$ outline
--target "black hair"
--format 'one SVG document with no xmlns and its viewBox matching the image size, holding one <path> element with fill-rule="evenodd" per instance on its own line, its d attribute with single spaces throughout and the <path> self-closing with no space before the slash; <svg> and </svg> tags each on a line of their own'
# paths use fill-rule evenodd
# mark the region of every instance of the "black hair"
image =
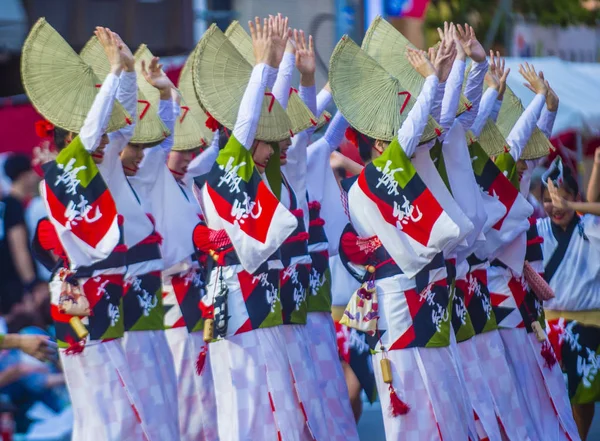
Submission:
<svg viewBox="0 0 600 441">
<path fill-rule="evenodd" d="M 364 164 L 370 163 L 372 155 L 372 151 L 374 144 L 375 140 L 368 136 L 357 132 L 357 136 L 358 146 L 359 155 Z"/>
<path fill-rule="evenodd" d="M 579 196 L 579 185 L 575 176 L 570 167 L 563 162 L 562 184 L 561 182 L 560 187 L 564 188 L 568 193 L 575 197 Z M 554 182 L 558 179 L 561 171 L 557 168 L 550 173 L 548 177 Z"/>
<path fill-rule="evenodd" d="M 8 178 L 14 183 L 22 174 L 27 172 L 32 169 L 31 160 L 28 156 L 23 154 L 17 153 L 12 153 L 6 160 L 4 166 L 5 173 Z"/>
<path fill-rule="evenodd" d="M 222 126 L 221 126 L 220 130 L 219 141 L 219 148 L 220 150 L 224 148 L 227 143 L 228 142 L 231 135 L 231 131 L 229 131 L 226 127 Z"/>
<path fill-rule="evenodd" d="M 54 142 L 57 150 L 60 151 L 66 147 L 67 145 L 66 139 L 72 132 L 66 130 L 56 126 L 54 128 Z"/>
</svg>

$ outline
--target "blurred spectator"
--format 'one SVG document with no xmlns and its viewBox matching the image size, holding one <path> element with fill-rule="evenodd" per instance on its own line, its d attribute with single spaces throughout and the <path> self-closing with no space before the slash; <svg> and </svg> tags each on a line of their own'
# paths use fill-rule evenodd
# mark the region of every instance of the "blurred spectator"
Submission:
<svg viewBox="0 0 600 441">
<path fill-rule="evenodd" d="M 420 49 L 425 49 L 424 23 L 425 17 L 430 0 L 386 0 L 385 4 L 386 14 L 391 23 L 416 47 Z"/>
</svg>

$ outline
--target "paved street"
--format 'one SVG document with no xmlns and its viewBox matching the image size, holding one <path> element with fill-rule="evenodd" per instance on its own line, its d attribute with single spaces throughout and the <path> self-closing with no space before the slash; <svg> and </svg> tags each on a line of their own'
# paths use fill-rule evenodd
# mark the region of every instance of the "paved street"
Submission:
<svg viewBox="0 0 600 441">
<path fill-rule="evenodd" d="M 359 424 L 359 433 L 361 441 L 385 441 L 383 425 L 379 403 L 378 402 L 373 405 L 365 404 L 364 407 L 364 412 Z M 597 405 L 596 410 L 596 417 L 591 431 L 588 437 L 588 441 L 600 441 L 600 405 Z"/>
</svg>

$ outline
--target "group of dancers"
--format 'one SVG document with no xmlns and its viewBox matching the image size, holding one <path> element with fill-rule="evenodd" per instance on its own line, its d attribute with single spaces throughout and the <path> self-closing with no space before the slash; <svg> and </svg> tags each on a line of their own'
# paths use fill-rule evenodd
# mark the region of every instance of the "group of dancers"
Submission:
<svg viewBox="0 0 600 441">
<path fill-rule="evenodd" d="M 358 440 L 356 423 L 361 411 L 361 390 L 380 400 L 387 440 L 452 441 L 584 440 L 591 421 L 590 408 L 600 395 L 597 351 L 600 341 L 594 309 L 599 309 L 600 225 L 598 204 L 576 202 L 579 190 L 568 168 L 557 159 L 544 176 L 543 201 L 549 217 L 535 221 L 527 198 L 533 170 L 549 152 L 551 132 L 559 102 L 548 81 L 528 63 L 519 71 L 535 96 L 525 110 L 505 84 L 509 73 L 498 53 L 488 56 L 469 25 L 444 24 L 438 44 L 426 53 L 415 49 L 381 17 L 373 22 L 361 46 L 344 36 L 331 56 L 328 85 L 316 93 L 314 39 L 288 27 L 288 19 L 278 15 L 249 22 L 249 35 L 237 21 L 224 32 L 212 24 L 189 56 L 176 88 L 162 70 L 159 59 L 143 44 L 134 54 L 116 33 L 102 26 L 78 55 L 43 18 L 34 25 L 23 47 L 22 72 L 24 87 L 35 108 L 46 118 L 42 132 L 53 136 L 58 154 L 45 164 L 41 191 L 49 216 L 38 223 L 33 248 L 39 260 L 52 270 L 52 315 L 75 418 L 74 441 L 311 440 Z M 357 164 L 336 151 L 346 137 L 356 145 L 365 164 Z M 301 79 L 298 88 L 291 83 L 296 69 Z M 333 118 L 324 110 L 334 103 L 337 109 Z M 560 366 L 569 374 L 568 389 Z"/>
</svg>

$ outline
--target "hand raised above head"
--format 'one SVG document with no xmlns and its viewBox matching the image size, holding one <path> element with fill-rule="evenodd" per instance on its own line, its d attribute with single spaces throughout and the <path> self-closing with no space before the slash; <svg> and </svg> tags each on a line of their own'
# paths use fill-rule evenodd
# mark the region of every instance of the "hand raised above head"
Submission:
<svg viewBox="0 0 600 441">
<path fill-rule="evenodd" d="M 545 81 L 538 75 L 536 71 L 534 66 L 530 64 L 526 62 L 519 66 L 519 72 L 527 82 L 523 84 L 532 91 L 537 94 L 541 94 L 547 96 L 548 92 L 548 88 Z"/>
<path fill-rule="evenodd" d="M 123 64 L 121 58 L 121 48 L 119 42 L 112 31 L 110 29 L 102 27 L 96 27 L 95 34 L 103 48 L 106 55 L 111 66 L 111 72 L 114 74 L 119 75 L 123 67 Z"/>
<path fill-rule="evenodd" d="M 423 51 L 416 50 L 411 48 L 407 48 L 406 57 L 413 67 L 422 77 L 426 78 L 432 75 L 438 75 L 432 63 L 427 57 Z"/>
<path fill-rule="evenodd" d="M 161 91 L 161 99 L 169 99 L 171 96 L 171 89 L 174 87 L 171 81 L 162 69 L 162 66 L 158 57 L 153 57 L 149 65 L 147 67 L 144 60 L 142 60 L 141 69 L 142 74 L 148 83 L 157 89 Z"/>
<path fill-rule="evenodd" d="M 309 36 L 308 45 L 306 41 L 304 31 L 295 29 L 293 33 L 295 42 L 297 46 L 296 51 L 296 67 L 302 75 L 314 75 L 316 68 L 316 61 L 312 36 Z"/>
<path fill-rule="evenodd" d="M 545 78 L 544 74 L 541 70 L 539 73 L 540 78 L 544 81 L 546 86 L 548 90 L 548 93 L 546 97 L 546 104 L 549 111 L 554 112 L 558 111 L 559 103 L 559 98 L 555 91 L 552 88 L 549 83 Z"/>
<path fill-rule="evenodd" d="M 444 38 L 435 54 L 433 58 L 433 50 L 429 57 L 430 58 L 441 82 L 445 82 L 448 78 L 452 68 L 452 66 L 457 55 L 456 44 L 451 40 L 449 44 Z"/>
<path fill-rule="evenodd" d="M 135 60 L 133 55 L 130 49 L 123 41 L 119 34 L 113 32 L 113 36 L 115 39 L 120 49 L 120 54 L 122 66 L 125 71 L 131 72 L 135 71 Z"/>
<path fill-rule="evenodd" d="M 486 57 L 486 53 L 482 45 L 477 39 L 474 29 L 469 25 L 465 24 L 464 28 L 459 24 L 457 27 L 456 35 L 466 54 L 468 56 L 474 61 L 479 63 L 485 61 Z"/>
</svg>

